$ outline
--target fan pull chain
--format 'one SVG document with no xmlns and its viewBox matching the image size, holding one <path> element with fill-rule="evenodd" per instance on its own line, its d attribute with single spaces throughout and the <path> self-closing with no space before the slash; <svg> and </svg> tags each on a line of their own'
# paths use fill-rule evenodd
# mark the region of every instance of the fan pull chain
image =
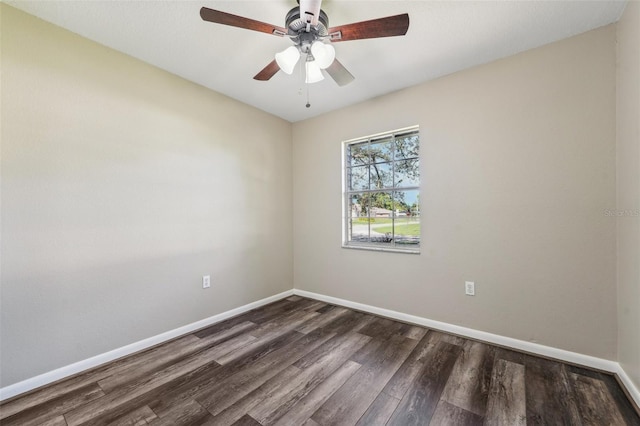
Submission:
<svg viewBox="0 0 640 426">
<path fill-rule="evenodd" d="M 301 97 L 303 93 L 303 86 L 305 83 L 305 77 L 303 72 L 303 68 L 302 61 L 300 61 L 298 62 L 299 66 L 299 80 L 300 84 L 298 92 L 298 93 Z"/>
<path fill-rule="evenodd" d="M 311 105 L 309 101 L 309 83 L 306 83 L 306 62 L 308 58 L 307 57 L 303 63 L 303 61 L 299 61 L 300 67 L 300 84 L 306 86 L 306 108 L 310 108 Z M 302 87 L 300 87 L 299 92 L 300 95 L 302 95 Z M 304 63 L 305 65 L 302 64 Z"/>
</svg>

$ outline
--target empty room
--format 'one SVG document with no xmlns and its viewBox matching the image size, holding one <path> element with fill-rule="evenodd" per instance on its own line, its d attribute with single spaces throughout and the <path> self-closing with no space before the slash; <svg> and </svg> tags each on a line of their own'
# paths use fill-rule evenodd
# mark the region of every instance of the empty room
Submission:
<svg viewBox="0 0 640 426">
<path fill-rule="evenodd" d="M 255 1 L 1 0 L 0 15 L 0 425 L 233 425 L 237 426 L 418 425 L 640 425 L 640 1 L 410 1 L 272 0 Z"/>
</svg>

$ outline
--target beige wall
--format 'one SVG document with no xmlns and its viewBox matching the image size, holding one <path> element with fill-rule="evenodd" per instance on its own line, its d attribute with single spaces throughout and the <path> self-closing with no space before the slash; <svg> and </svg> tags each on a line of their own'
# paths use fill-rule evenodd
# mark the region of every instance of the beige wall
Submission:
<svg viewBox="0 0 640 426">
<path fill-rule="evenodd" d="M 306 121 L 293 125 L 294 229 L 294 286 L 302 289 L 603 358 L 616 360 L 616 224 L 604 211 L 615 206 L 615 25 L 597 30 Z M 422 140 L 421 150 L 423 234 L 420 256 L 341 249 L 341 141 L 415 124 L 420 125 Z M 476 297 L 464 296 L 464 280 L 476 281 Z"/>
<path fill-rule="evenodd" d="M 640 390 L 640 218 L 636 212 L 640 211 L 640 3 L 632 1 L 628 5 L 617 27 L 618 54 L 617 85 L 617 208 L 623 216 L 617 217 L 618 260 L 617 265 L 618 287 L 618 352 L 619 362 Z M 631 210 L 631 215 L 624 212 Z"/>
<path fill-rule="evenodd" d="M 1 387 L 292 288 L 292 228 L 291 124 L 46 23 L 2 4 L 2 177 Z M 200 278 L 211 273 L 213 288 L 203 291 Z"/>
</svg>

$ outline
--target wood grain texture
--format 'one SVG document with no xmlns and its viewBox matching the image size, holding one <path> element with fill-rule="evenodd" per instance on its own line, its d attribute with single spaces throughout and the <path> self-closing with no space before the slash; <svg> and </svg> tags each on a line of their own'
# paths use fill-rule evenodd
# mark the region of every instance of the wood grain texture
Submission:
<svg viewBox="0 0 640 426">
<path fill-rule="evenodd" d="M 317 409 L 359 369 L 361 365 L 349 360 L 344 363 L 341 367 L 304 397 L 300 399 L 287 410 L 274 425 L 281 426 L 285 426 L 303 424 L 307 418 L 311 423 L 310 417 Z"/>
<path fill-rule="evenodd" d="M 185 426 L 205 424 L 209 423 L 213 420 L 213 416 L 210 413 L 194 400 L 188 400 L 181 404 L 173 406 L 172 408 L 164 412 L 162 416 L 155 419 L 148 424 L 153 426 Z"/>
<path fill-rule="evenodd" d="M 427 333 L 428 329 L 418 326 L 410 326 L 408 330 L 403 334 L 406 337 L 418 340 L 421 340 L 424 336 Z"/>
<path fill-rule="evenodd" d="M 43 422 L 38 425 L 42 426 L 67 426 L 64 416 L 58 416 L 53 418 L 52 418 Z"/>
<path fill-rule="evenodd" d="M 575 374 L 571 374 L 573 385 L 579 400 L 579 414 L 583 425 L 624 425 L 625 421 L 616 406 L 606 386 L 603 381 Z"/>
<path fill-rule="evenodd" d="M 244 17 L 204 7 L 201 7 L 200 14 L 201 18 L 205 21 L 252 30 L 280 36 L 287 33 L 287 30 L 281 27 Z"/>
<path fill-rule="evenodd" d="M 336 308 L 338 307 L 328 310 L 322 312 L 316 311 L 316 313 L 323 313 L 312 319 L 297 327 L 296 331 L 306 334 L 333 321 L 343 315 L 344 315 L 350 311 L 345 308 Z"/>
<path fill-rule="evenodd" d="M 459 336 L 454 335 L 434 330 L 430 330 L 428 337 L 429 343 L 434 344 L 441 341 L 443 342 L 462 347 L 467 340 Z"/>
<path fill-rule="evenodd" d="M 289 366 L 274 378 L 268 381 L 219 413 L 214 417 L 213 422 L 216 426 L 232 425 L 246 415 L 250 415 L 253 420 L 257 420 L 251 415 L 250 411 L 257 406 L 263 404 L 263 401 L 278 396 L 287 385 L 290 381 L 294 380 L 299 375 L 301 370 L 293 366 Z"/>
<path fill-rule="evenodd" d="M 527 419 L 527 425 L 546 425 L 551 424 L 578 425 L 582 424 L 578 421 L 580 417 L 566 370 L 562 364 L 535 357 L 525 356 L 526 405 Z"/>
<path fill-rule="evenodd" d="M 480 342 L 466 341 L 448 380 L 442 395 L 442 400 L 483 417 L 486 409 L 495 355 L 495 350 L 490 346 Z"/>
<path fill-rule="evenodd" d="M 149 425 L 153 420 L 157 419 L 156 414 L 147 406 L 143 406 L 138 408 L 119 417 L 112 422 L 110 422 L 110 425 L 117 426 L 127 426 L 131 425 L 140 426 Z"/>
<path fill-rule="evenodd" d="M 233 426 L 262 426 L 261 424 L 250 416 L 249 415 L 245 415 L 237 421 L 233 423 Z"/>
<path fill-rule="evenodd" d="M 179 381 L 174 382 L 173 386 L 152 402 L 150 406 L 160 417 L 164 417 L 164 413 L 177 407 L 192 399 L 197 395 L 207 392 L 208 389 L 215 389 L 218 384 L 223 382 L 230 377 L 248 368 L 253 365 L 261 362 L 261 360 L 282 347 L 286 347 L 291 344 L 300 339 L 303 335 L 297 332 L 291 331 L 254 349 L 243 357 L 230 363 L 225 365 L 224 368 L 209 368 L 203 371 L 197 371 L 192 374 L 186 376 Z"/>
<path fill-rule="evenodd" d="M 354 40 L 370 38 L 388 37 L 405 35 L 408 30 L 409 24 L 409 14 L 398 15 L 381 18 L 344 25 L 336 27 L 332 27 L 328 29 L 329 34 L 339 33 L 340 37 L 330 38 L 333 42 Z"/>
<path fill-rule="evenodd" d="M 498 359 L 495 364 L 492 377 L 485 418 L 485 425 L 526 425 L 525 369 L 523 365 L 514 363 L 503 359 Z"/>
<path fill-rule="evenodd" d="M 160 350 L 164 345 L 161 345 L 129 356 L 92 369 L 85 372 L 44 387 L 35 391 L 30 392 L 22 396 L 15 397 L 0 404 L 0 420 L 20 412 L 60 397 L 70 392 L 84 387 L 88 385 L 93 384 L 102 379 L 120 373 L 132 364 L 137 363 L 139 359 L 144 357 L 156 350 Z M 192 336 L 187 335 L 182 337 L 184 339 L 192 339 Z M 165 343 L 165 345 L 171 344 L 173 341 Z"/>
<path fill-rule="evenodd" d="M 451 404 L 443 400 L 441 400 L 437 407 L 429 424 L 435 426 L 444 426 L 448 425 L 455 426 L 471 426 L 482 425 L 483 417 L 471 412 Z"/>
<path fill-rule="evenodd" d="M 572 382 L 572 373 L 578 376 L 585 376 L 601 381 L 605 384 L 616 404 L 620 413 L 625 420 L 626 424 L 640 426 L 640 418 L 638 414 L 640 410 L 629 398 L 615 376 L 597 371 L 568 364 L 565 367 Z M 576 403 L 580 403 L 577 399 Z"/>
<path fill-rule="evenodd" d="M 10 426 L 51 425 L 146 425 L 159 426 L 236 425 L 240 426 L 415 425 L 535 424 L 562 425 L 640 425 L 640 418 L 612 375 L 535 357 L 482 343 L 297 296 L 292 296 L 43 388 L 0 404 L 0 424 Z"/>
<path fill-rule="evenodd" d="M 400 335 L 395 335 L 379 344 L 377 338 L 365 346 L 376 348 L 361 359 L 362 367 L 335 393 L 316 411 L 312 417 L 315 421 L 323 425 L 355 424 L 367 409 L 417 344 L 415 340 L 406 338 Z"/>
<path fill-rule="evenodd" d="M 148 351 L 118 370 L 116 374 L 113 374 L 97 382 L 106 393 L 141 376 L 143 376 L 161 366 L 169 365 L 175 360 L 197 351 L 201 348 L 200 340 L 194 336 L 189 335 Z"/>
<path fill-rule="evenodd" d="M 357 423 L 356 426 L 385 426 L 400 402 L 400 400 L 387 394 L 384 391 L 379 393 L 377 397 Z"/>
<path fill-rule="evenodd" d="M 423 336 L 423 338 L 414 349 L 406 360 L 386 385 L 383 392 L 399 400 L 403 398 L 405 394 L 425 368 L 425 366 L 429 359 L 430 351 L 434 351 L 435 347 L 430 341 L 428 337 Z"/>
<path fill-rule="evenodd" d="M 260 362 L 252 364 L 227 379 L 198 394 L 195 399 L 212 413 L 216 415 L 248 394 L 278 374 L 306 354 L 325 343 L 332 335 L 324 335 L 319 337 L 311 333 L 297 340 L 286 346 L 276 350 L 262 358 Z"/>
<path fill-rule="evenodd" d="M 274 59 L 256 74 L 253 78 L 258 81 L 267 81 L 271 79 L 280 69 L 280 68 L 275 59 Z"/>
<path fill-rule="evenodd" d="M 384 318 L 377 318 L 361 328 L 360 333 L 381 340 L 387 340 L 396 335 L 404 335 L 413 326 L 399 322 Z"/>
<path fill-rule="evenodd" d="M 67 412 L 88 402 L 106 395 L 96 383 L 77 389 L 75 389 L 65 394 L 37 406 L 32 409 L 23 411 L 6 418 L 0 422 L 1 426 L 30 426 L 39 425 L 43 422 L 57 415 L 62 415 Z"/>
<path fill-rule="evenodd" d="M 322 356 L 314 358 L 314 363 L 301 370 L 294 379 L 289 381 L 276 393 L 271 394 L 268 398 L 262 399 L 260 405 L 249 411 L 250 415 L 264 425 L 268 425 L 274 423 L 287 412 L 290 408 L 307 395 L 349 359 L 352 354 L 370 340 L 370 338 L 356 333 L 351 333 L 344 336 L 338 336 L 324 344 L 321 349 Z M 294 366 L 300 366 L 296 362 Z"/>
<path fill-rule="evenodd" d="M 309 418 L 302 426 L 321 426 L 318 423 L 313 420 L 314 419 Z"/>
<path fill-rule="evenodd" d="M 330 332 L 340 334 L 351 332 L 359 332 L 364 327 L 377 318 L 375 316 L 358 312 L 351 311 L 348 313 L 340 317 L 339 319 L 328 324 L 324 328 L 325 332 Z"/>
<path fill-rule="evenodd" d="M 100 398 L 92 401 L 65 414 L 65 417 L 69 426 L 75 426 L 91 420 L 96 417 L 100 416 L 137 397 L 149 392 L 209 363 L 214 362 L 217 348 L 215 347 L 199 353 L 189 358 L 180 361 L 150 375 L 141 378 L 129 384 L 122 386 Z"/>
<path fill-rule="evenodd" d="M 448 378 L 462 350 L 460 346 L 450 344 L 439 340 L 428 353 L 428 358 L 423 369 L 407 391 L 389 422 L 388 425 L 425 425 L 429 423 L 435 411 Z"/>
</svg>

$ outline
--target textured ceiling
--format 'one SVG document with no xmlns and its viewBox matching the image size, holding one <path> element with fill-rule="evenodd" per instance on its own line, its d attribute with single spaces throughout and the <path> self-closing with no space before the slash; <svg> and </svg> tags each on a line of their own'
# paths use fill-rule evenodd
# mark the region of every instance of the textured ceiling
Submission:
<svg viewBox="0 0 640 426">
<path fill-rule="evenodd" d="M 282 26 L 286 12 L 297 4 L 294 0 L 230 1 L 56 1 L 21 1 L 3 0 L 8 4 L 88 38 L 209 88 L 293 122 L 301 120 L 458 71 L 581 33 L 617 21 L 627 3 L 621 0 L 605 1 L 367 1 L 324 0 L 321 8 L 328 14 L 330 27 L 407 12 L 410 16 L 410 26 L 406 36 L 335 43 L 337 57 L 356 78 L 349 86 L 338 87 L 330 77 L 308 86 L 311 108 L 305 108 L 307 88 L 296 71 L 290 76 L 279 71 L 269 82 L 257 82 L 251 78 L 273 59 L 273 55 L 291 45 L 289 39 L 201 21 L 198 10 L 203 6 Z"/>
</svg>

